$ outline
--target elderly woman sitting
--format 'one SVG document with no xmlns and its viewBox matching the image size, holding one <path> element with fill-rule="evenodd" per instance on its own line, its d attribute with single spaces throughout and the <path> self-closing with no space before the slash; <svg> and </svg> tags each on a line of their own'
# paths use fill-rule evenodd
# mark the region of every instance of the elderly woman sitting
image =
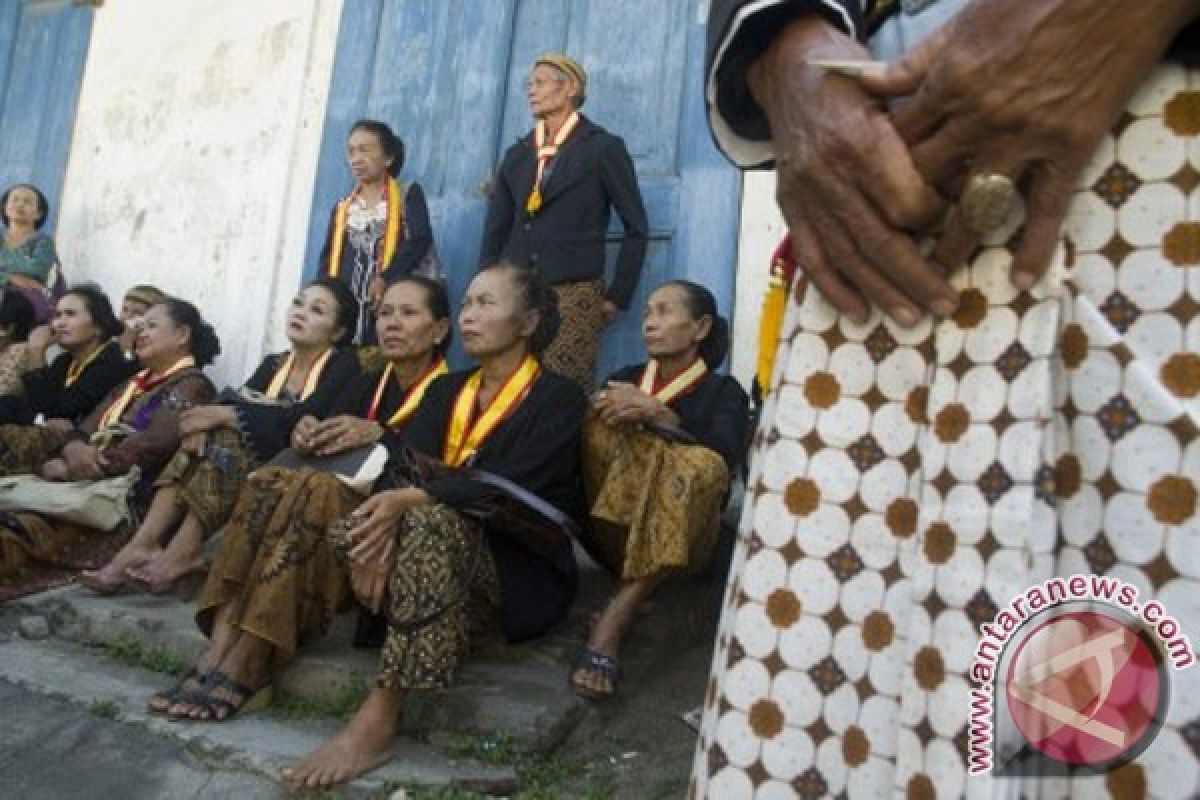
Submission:
<svg viewBox="0 0 1200 800">
<path fill-rule="evenodd" d="M 132 540 L 103 569 L 83 572 L 79 580 L 98 594 L 111 594 L 129 583 L 154 594 L 167 593 L 182 576 L 203 571 L 202 543 L 227 522 L 239 490 L 250 471 L 286 447 L 294 425 L 307 414 L 325 416 L 339 392 L 358 375 L 357 356 L 347 347 L 358 305 L 344 284 L 321 278 L 298 292 L 288 313 L 286 334 L 292 349 L 267 356 L 240 390 L 225 389 L 218 404 L 205 405 L 185 411 L 180 421 L 183 445 L 156 481 L 153 502 Z"/>
<path fill-rule="evenodd" d="M 617 592 L 596 617 L 583 653 L 570 678 L 573 689 L 590 698 L 605 698 L 615 693 L 619 676 L 618 658 L 620 642 L 632 625 L 638 606 L 661 580 L 672 573 L 703 568 L 712 554 L 732 474 L 742 465 L 749 421 L 747 395 L 733 378 L 712 371 L 724 360 L 728 346 L 728 324 L 717 313 L 714 297 L 707 289 L 689 281 L 672 281 L 661 286 L 649 296 L 644 314 L 643 337 L 650 361 L 618 370 L 595 396 L 583 433 L 583 474 L 590 508 L 591 530 L 584 543 L 593 557 L 619 577 Z"/>
<path fill-rule="evenodd" d="M 29 426 L 0 432 L 8 446 L 8 471 L 33 471 L 49 481 L 91 480 L 127 474 L 136 466 L 141 472 L 138 499 L 143 508 L 155 476 L 180 446 L 179 415 L 191 406 L 212 401 L 215 391 L 200 369 L 219 353 L 218 338 L 194 306 L 185 301 L 174 299 L 150 308 L 135 347 L 143 369 L 111 393 L 78 427 L 66 431 L 56 427 Z M 31 569 L 57 568 L 70 570 L 98 566 L 120 547 L 129 531 L 123 527 L 111 534 L 27 512 L 0 516 L 0 581 L 8 583 Z"/>
</svg>

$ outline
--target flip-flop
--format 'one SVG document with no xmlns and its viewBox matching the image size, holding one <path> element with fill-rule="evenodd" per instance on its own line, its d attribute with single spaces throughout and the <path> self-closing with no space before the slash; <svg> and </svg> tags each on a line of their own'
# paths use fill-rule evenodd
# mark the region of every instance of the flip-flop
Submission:
<svg viewBox="0 0 1200 800">
<path fill-rule="evenodd" d="M 618 688 L 621 672 L 619 664 L 616 659 L 603 653 L 586 647 L 572 667 L 572 677 L 569 681 L 572 690 L 584 697 L 594 700 L 603 700 L 608 699 L 615 695 Z M 590 671 L 599 673 L 608 680 L 611 689 L 607 691 L 592 688 L 579 683 L 573 679 L 574 674 L 581 671 Z"/>
</svg>

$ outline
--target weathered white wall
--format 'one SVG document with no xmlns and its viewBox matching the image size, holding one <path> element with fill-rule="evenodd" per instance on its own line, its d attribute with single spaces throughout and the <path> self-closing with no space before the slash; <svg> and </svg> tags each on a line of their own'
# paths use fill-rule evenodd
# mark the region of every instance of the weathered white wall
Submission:
<svg viewBox="0 0 1200 800">
<path fill-rule="evenodd" d="M 748 390 L 753 380 L 757 356 L 758 330 L 763 297 L 768 283 L 771 256 L 784 233 L 784 224 L 774 198 L 775 172 L 757 171 L 744 173 L 739 241 L 733 339 L 732 372 Z"/>
<path fill-rule="evenodd" d="M 108 0 L 96 13 L 80 98 L 57 235 L 69 281 L 96 280 L 118 300 L 128 286 L 146 281 L 198 304 L 218 330 L 223 352 L 211 374 L 220 382 L 238 382 L 250 372 L 267 349 L 282 346 L 281 314 L 300 282 L 321 130 L 326 105 L 342 0 Z"/>
</svg>

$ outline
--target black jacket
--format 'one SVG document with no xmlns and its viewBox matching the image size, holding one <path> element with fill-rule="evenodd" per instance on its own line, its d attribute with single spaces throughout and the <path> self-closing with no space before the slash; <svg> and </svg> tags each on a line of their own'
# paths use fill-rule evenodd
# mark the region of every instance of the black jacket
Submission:
<svg viewBox="0 0 1200 800">
<path fill-rule="evenodd" d="M 581 519 L 583 506 L 579 464 L 579 434 L 587 402 L 576 383 L 543 369 L 519 406 L 495 428 L 476 453 L 471 466 L 500 476 L 535 494 L 575 520 Z M 503 535 L 489 534 L 488 542 L 497 566 L 500 584 L 504 633 L 511 642 L 537 636 L 565 616 L 576 591 L 576 566 L 570 544 L 550 558 L 539 557 Z M 462 371 L 440 377 L 429 387 L 416 414 L 403 433 L 403 443 L 417 452 L 441 461 L 446 431 L 458 393 L 472 372 Z M 450 475 L 425 484 L 423 488 L 439 501 L 459 511 L 469 511 L 482 499 L 494 493 L 491 488 L 466 477 Z M 392 488 L 387 472 L 376 486 L 376 491 Z"/>
<path fill-rule="evenodd" d="M 353 348 L 344 348 L 331 355 L 312 394 L 303 401 L 287 405 L 260 404 L 241 399 L 234 401 L 240 429 L 246 442 L 260 461 L 268 461 L 289 444 L 292 429 L 301 418 L 307 415 L 324 418 L 343 390 L 357 379 L 360 373 L 358 359 Z M 267 356 L 245 384 L 246 388 L 264 393 L 287 356 L 285 352 Z"/>
<path fill-rule="evenodd" d="M 509 148 L 500 164 L 491 189 L 480 257 L 482 267 L 502 258 L 524 266 L 536 267 L 550 285 L 604 278 L 607 231 L 611 209 L 615 209 L 625 228 L 608 297 L 621 309 L 628 307 L 640 276 L 647 244 L 648 224 L 633 164 L 623 141 L 581 115 L 578 126 L 561 147 L 558 155 L 547 167 L 543 181 L 542 208 L 534 215 L 526 214 L 525 205 L 536 174 L 537 161 L 532 131 Z"/>
<path fill-rule="evenodd" d="M 401 277 L 412 274 L 430 248 L 435 244 L 425 196 L 421 185 L 414 181 L 408 185 L 404 195 L 404 211 L 401 238 L 391 260 L 385 265 L 382 277 L 389 286 Z M 331 209 L 326 236 L 318 261 L 320 276 L 328 276 L 334 227 L 336 219 L 339 200 Z M 349 243 L 344 243 L 339 275 L 345 281 L 349 282 L 350 264 L 347 260 L 350 249 Z"/>
<path fill-rule="evenodd" d="M 0 397 L 0 424 L 32 424 L 37 415 L 41 414 L 47 419 L 61 418 L 77 423 L 88 414 L 116 387 L 137 371 L 137 363 L 126 360 L 116 341 L 109 343 L 101 354 L 90 363 L 71 387 L 65 387 L 66 378 L 72 359 L 69 353 L 61 353 L 48 365 L 29 371 L 22 376 L 24 395 L 7 395 Z"/>
</svg>

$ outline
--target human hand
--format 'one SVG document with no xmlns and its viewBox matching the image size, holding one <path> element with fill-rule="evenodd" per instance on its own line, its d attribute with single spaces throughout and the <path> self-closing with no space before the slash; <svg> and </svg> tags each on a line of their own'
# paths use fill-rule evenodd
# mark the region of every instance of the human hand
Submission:
<svg viewBox="0 0 1200 800">
<path fill-rule="evenodd" d="M 36 327 L 29 333 L 27 340 L 28 346 L 31 350 L 35 350 L 42 354 L 54 342 L 55 338 L 53 330 L 47 323 Z"/>
<path fill-rule="evenodd" d="M 208 438 L 206 432 L 197 432 L 184 435 L 181 440 L 180 448 L 186 453 L 198 458 L 203 456 L 208 442 Z"/>
<path fill-rule="evenodd" d="M 194 434 L 207 432 L 223 427 L 236 427 L 237 419 L 235 410 L 231 406 L 215 405 L 200 405 L 182 412 L 179 419 L 179 429 L 182 436 L 188 437 Z"/>
<path fill-rule="evenodd" d="M 70 420 L 62 418 L 52 418 L 44 421 L 42 426 L 57 433 L 64 435 L 71 433 L 75 428 L 74 423 Z"/>
<path fill-rule="evenodd" d="M 376 276 L 370 282 L 368 293 L 368 305 L 373 312 L 377 311 L 382 300 L 383 295 L 386 290 L 386 284 L 382 277 Z"/>
<path fill-rule="evenodd" d="M 958 197 L 969 175 L 1000 174 L 1021 185 L 1026 201 L 1025 225 L 1012 259 L 1012 279 L 1017 288 L 1029 289 L 1049 266 L 1076 179 L 1139 85 L 1162 56 L 1176 32 L 1197 12 L 1192 0 L 1116 3 L 1105 0 L 977 0 L 898 62 L 878 72 L 867 71 L 861 82 L 866 89 L 886 96 L 912 95 L 912 100 L 894 114 L 896 128 L 910 148 L 919 172 L 946 197 Z M 980 238 L 956 210 L 950 214 L 933 250 L 933 259 L 949 272 L 969 259 Z"/>
<path fill-rule="evenodd" d="M 312 415 L 306 415 L 299 420 L 293 428 L 290 441 L 292 448 L 304 454 L 312 453 L 312 438 L 319 425 L 320 421 Z"/>
<path fill-rule="evenodd" d="M 95 480 L 105 477 L 104 460 L 98 447 L 78 441 L 71 441 L 61 452 L 61 456 L 67 468 L 69 480 Z"/>
<path fill-rule="evenodd" d="M 40 473 L 42 478 L 48 481 L 61 482 L 65 482 L 69 480 L 69 471 L 66 462 L 60 458 L 55 458 L 47 461 L 43 464 Z"/>
<path fill-rule="evenodd" d="M 660 401 L 631 383 L 609 381 L 604 388 L 594 394 L 592 400 L 593 406 L 606 424 L 613 425 L 625 422 L 645 421 L 658 415 L 665 406 Z"/>
<path fill-rule="evenodd" d="M 388 587 L 395 556 L 395 540 L 391 536 L 382 540 L 382 545 L 376 561 L 362 564 L 354 564 L 350 571 L 351 588 L 358 602 L 373 612 L 379 613 Z"/>
<path fill-rule="evenodd" d="M 371 495 L 352 514 L 353 523 L 347 533 L 349 540 L 354 543 L 349 552 L 351 561 L 358 564 L 364 564 L 376 561 L 386 549 L 386 543 L 394 541 L 396 526 L 404 512 L 415 505 L 429 501 L 422 489 L 404 488 L 384 491 Z"/>
<path fill-rule="evenodd" d="M 310 436 L 312 452 L 319 456 L 327 456 L 332 455 L 377 442 L 385 432 L 378 422 L 347 415 L 343 415 L 322 421 Z"/>
<path fill-rule="evenodd" d="M 620 315 L 620 309 L 612 300 L 605 298 L 602 304 L 601 313 L 604 325 L 609 325 Z"/>
<path fill-rule="evenodd" d="M 942 200 L 920 174 L 880 100 L 867 93 L 856 81 L 809 64 L 809 59 L 870 59 L 864 47 L 816 16 L 796 20 L 781 32 L 749 71 L 748 82 L 769 123 L 777 156 L 777 201 L 793 237 L 799 263 L 808 278 L 834 306 L 855 320 L 864 321 L 873 302 L 904 326 L 916 325 L 925 307 L 945 316 L 957 307 L 957 295 L 936 267 L 923 258 L 910 232 L 925 229 L 941 215 Z"/>
</svg>

